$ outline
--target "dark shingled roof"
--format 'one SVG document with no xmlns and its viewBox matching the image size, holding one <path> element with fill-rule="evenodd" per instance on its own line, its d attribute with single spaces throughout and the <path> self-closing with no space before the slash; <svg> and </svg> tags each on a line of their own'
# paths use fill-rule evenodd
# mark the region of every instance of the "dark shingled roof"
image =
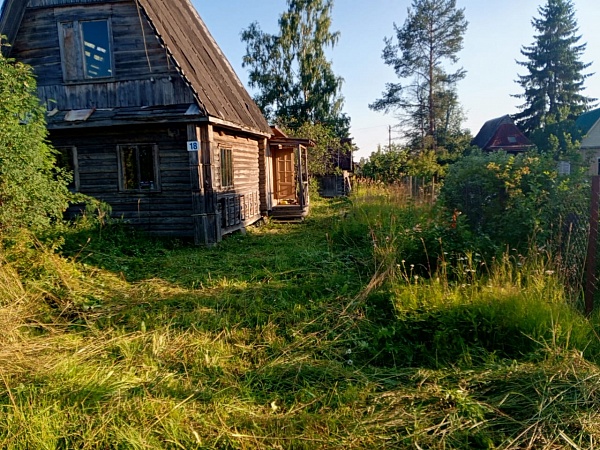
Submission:
<svg viewBox="0 0 600 450">
<path fill-rule="evenodd" d="M 517 127 L 508 114 L 501 117 L 487 121 L 482 127 L 476 137 L 472 140 L 471 144 L 479 147 L 483 150 L 504 150 L 508 152 L 522 152 L 533 146 L 531 142 Z"/>
<path fill-rule="evenodd" d="M 243 130 L 270 136 L 271 130 L 265 118 L 244 87 L 228 61 L 189 0 L 130 0 L 138 2 L 153 27 L 181 73 L 193 91 L 201 109 L 210 117 L 238 127 Z M 7 34 L 9 41 L 14 40 L 25 10 L 26 0 L 5 0 L 0 17 L 0 34 Z"/>
</svg>

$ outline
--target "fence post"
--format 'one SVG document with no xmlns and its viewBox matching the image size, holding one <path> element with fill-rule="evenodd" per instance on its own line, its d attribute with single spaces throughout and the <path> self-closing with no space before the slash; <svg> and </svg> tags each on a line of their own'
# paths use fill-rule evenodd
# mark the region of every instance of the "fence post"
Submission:
<svg viewBox="0 0 600 450">
<path fill-rule="evenodd" d="M 594 296 L 596 291 L 597 279 L 596 275 L 597 261 L 597 251 L 598 229 L 599 209 L 600 183 L 600 176 L 592 176 L 592 189 L 590 205 L 590 222 L 587 257 L 586 278 L 585 301 L 585 309 L 587 316 L 592 313 L 594 306 Z"/>
</svg>

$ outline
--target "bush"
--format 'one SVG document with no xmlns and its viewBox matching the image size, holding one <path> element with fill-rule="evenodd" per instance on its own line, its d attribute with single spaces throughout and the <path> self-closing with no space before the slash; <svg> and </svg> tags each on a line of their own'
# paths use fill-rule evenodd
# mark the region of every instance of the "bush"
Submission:
<svg viewBox="0 0 600 450">
<path fill-rule="evenodd" d="M 508 246 L 521 250 L 529 249 L 531 239 L 535 236 L 540 244 L 545 243 L 556 231 L 556 224 L 561 220 L 566 221 L 586 210 L 582 205 L 586 197 L 587 187 L 586 183 L 578 183 L 575 178 L 559 178 L 555 169 L 555 163 L 551 158 L 533 154 L 514 156 L 503 153 L 482 154 L 475 153 L 460 160 L 451 167 L 441 190 L 440 200 L 447 209 L 463 216 L 465 222 L 474 233 L 486 236 L 502 250 Z"/>
<path fill-rule="evenodd" d="M 20 227 L 37 228 L 46 226 L 54 220 L 60 218 L 68 205 L 69 195 L 67 184 L 69 176 L 56 167 L 56 161 L 53 150 L 46 140 L 47 133 L 45 125 L 44 110 L 36 96 L 36 84 L 30 67 L 6 58 L 0 55 L 0 136 L 0 230 Z"/>
</svg>

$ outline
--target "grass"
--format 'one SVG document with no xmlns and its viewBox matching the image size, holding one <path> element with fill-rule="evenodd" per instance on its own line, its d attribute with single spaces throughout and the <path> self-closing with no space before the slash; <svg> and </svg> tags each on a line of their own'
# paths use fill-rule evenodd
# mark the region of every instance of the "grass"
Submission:
<svg viewBox="0 0 600 450">
<path fill-rule="evenodd" d="M 63 231 L 61 240 L 21 237 L 6 244 L 0 270 L 0 448 L 15 449 L 160 449 L 507 448 L 593 448 L 600 445 L 600 412 L 597 318 L 586 319 L 577 311 L 547 259 L 510 257 L 483 265 L 476 254 L 446 252 L 445 238 L 453 234 L 430 206 L 410 205 L 393 193 L 373 189 L 350 200 L 318 201 L 309 220 L 301 225 L 268 225 L 229 237 L 216 249 L 197 248 L 183 242 L 150 239 L 116 224 L 101 229 L 90 226 Z"/>
</svg>

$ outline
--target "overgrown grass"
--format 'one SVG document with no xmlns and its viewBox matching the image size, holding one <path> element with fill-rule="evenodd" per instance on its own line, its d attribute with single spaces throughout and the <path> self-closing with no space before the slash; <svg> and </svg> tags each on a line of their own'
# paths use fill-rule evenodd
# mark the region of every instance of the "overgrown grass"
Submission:
<svg viewBox="0 0 600 450">
<path fill-rule="evenodd" d="M 150 239 L 118 225 L 76 227 L 43 244 L 28 236 L 7 242 L 0 266 L 0 448 L 247 449 L 386 448 L 592 448 L 600 444 L 597 318 L 585 319 L 570 302 L 548 258 L 511 255 L 497 261 L 483 261 L 479 255 L 450 250 L 444 239 L 456 231 L 428 206 L 410 205 L 392 192 L 373 191 L 349 200 L 318 201 L 308 222 L 298 225 L 269 225 L 229 237 L 216 249 L 197 248 L 183 242 Z"/>
</svg>

